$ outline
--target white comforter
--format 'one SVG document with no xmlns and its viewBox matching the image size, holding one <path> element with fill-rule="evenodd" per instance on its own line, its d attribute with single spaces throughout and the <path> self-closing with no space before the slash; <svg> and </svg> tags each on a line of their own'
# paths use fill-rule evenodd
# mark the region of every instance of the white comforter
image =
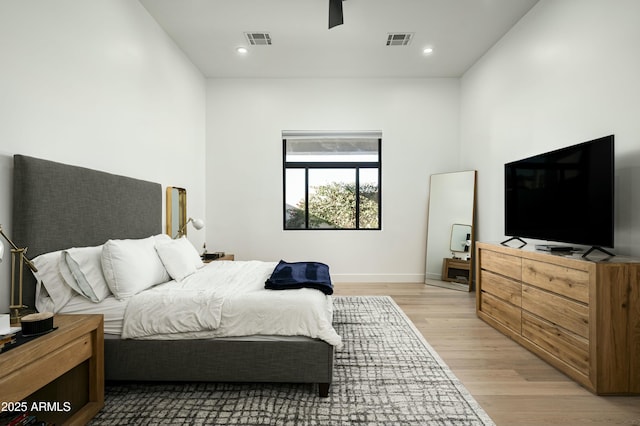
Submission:
<svg viewBox="0 0 640 426">
<path fill-rule="evenodd" d="M 122 338 L 182 339 L 261 335 L 302 336 L 321 339 L 334 346 L 341 347 L 341 338 L 332 327 L 332 298 L 315 289 L 278 290 L 264 290 L 264 282 L 271 274 L 277 263 L 256 261 L 219 261 L 210 263 L 180 282 L 173 281 L 156 286 L 132 297 L 125 311 Z"/>
</svg>

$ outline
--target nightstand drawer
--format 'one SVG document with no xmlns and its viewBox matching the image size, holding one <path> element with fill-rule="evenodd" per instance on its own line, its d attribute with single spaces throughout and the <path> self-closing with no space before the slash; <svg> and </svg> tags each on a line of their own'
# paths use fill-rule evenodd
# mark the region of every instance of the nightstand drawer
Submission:
<svg viewBox="0 0 640 426">
<path fill-rule="evenodd" d="M 31 394 L 34 388 L 40 388 L 59 377 L 67 371 L 90 358 L 93 350 L 91 340 L 89 336 L 83 336 L 66 345 L 30 363 L 23 366 L 0 379 L 0 388 L 3 388 L 2 397 L 4 402 L 17 402 Z"/>
</svg>

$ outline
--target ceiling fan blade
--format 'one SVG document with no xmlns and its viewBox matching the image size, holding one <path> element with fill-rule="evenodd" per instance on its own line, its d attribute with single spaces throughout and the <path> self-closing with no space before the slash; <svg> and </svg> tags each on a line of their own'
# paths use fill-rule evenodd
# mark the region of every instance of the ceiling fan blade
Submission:
<svg viewBox="0 0 640 426">
<path fill-rule="evenodd" d="M 329 29 L 339 25 L 343 24 L 343 11 L 342 4 L 343 0 L 329 0 Z"/>
</svg>

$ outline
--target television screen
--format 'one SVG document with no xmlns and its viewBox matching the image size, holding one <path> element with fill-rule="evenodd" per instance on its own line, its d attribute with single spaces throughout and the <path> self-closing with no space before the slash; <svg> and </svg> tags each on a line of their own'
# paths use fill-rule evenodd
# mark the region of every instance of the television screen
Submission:
<svg viewBox="0 0 640 426">
<path fill-rule="evenodd" d="M 507 236 L 602 247 L 614 247 L 614 135 L 605 137 L 505 164 L 505 232 Z"/>
</svg>

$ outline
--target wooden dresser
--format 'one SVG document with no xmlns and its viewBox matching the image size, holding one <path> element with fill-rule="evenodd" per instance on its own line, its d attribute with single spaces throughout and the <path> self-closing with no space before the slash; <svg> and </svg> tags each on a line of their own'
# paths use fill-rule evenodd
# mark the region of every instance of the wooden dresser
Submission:
<svg viewBox="0 0 640 426">
<path fill-rule="evenodd" d="M 39 419 L 51 423 L 59 424 L 84 425 L 104 407 L 104 364 L 103 315 L 55 315 L 53 324 L 57 329 L 4 353 L 0 354 L 0 403 L 24 408 Z"/>
<path fill-rule="evenodd" d="M 640 394 L 640 260 L 616 257 L 598 261 L 586 260 L 576 255 L 572 256 L 558 255 L 485 243 L 476 243 L 477 315 L 486 322 L 531 351 L 593 392 L 599 394 Z"/>
</svg>

